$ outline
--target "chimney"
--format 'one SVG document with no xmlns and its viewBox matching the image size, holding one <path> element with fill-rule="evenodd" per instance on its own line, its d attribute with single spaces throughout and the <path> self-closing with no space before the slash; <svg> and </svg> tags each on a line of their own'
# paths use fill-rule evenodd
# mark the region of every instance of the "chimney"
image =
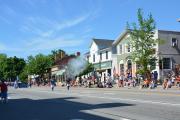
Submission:
<svg viewBox="0 0 180 120">
<path fill-rule="evenodd" d="M 80 56 L 80 52 L 77 52 L 77 56 Z"/>
</svg>

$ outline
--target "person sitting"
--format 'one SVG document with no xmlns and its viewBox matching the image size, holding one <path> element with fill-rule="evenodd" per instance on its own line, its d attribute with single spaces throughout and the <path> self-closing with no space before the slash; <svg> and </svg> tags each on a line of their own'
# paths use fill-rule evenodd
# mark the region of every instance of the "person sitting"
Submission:
<svg viewBox="0 0 180 120">
<path fill-rule="evenodd" d="M 172 84 L 170 78 L 167 83 L 166 89 L 171 88 Z"/>
<path fill-rule="evenodd" d="M 153 79 L 149 85 L 149 89 L 151 89 L 155 88 L 155 83 Z"/>
<path fill-rule="evenodd" d="M 163 84 L 162 85 L 163 89 L 166 89 L 168 80 L 169 79 L 165 78 Z"/>
<path fill-rule="evenodd" d="M 147 88 L 148 88 L 150 81 L 146 78 L 144 81 L 144 87 Z"/>
</svg>

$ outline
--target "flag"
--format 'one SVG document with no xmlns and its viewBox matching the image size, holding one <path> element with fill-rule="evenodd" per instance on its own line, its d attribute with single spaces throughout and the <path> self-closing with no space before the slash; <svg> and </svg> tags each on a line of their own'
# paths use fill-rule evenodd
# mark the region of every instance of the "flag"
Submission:
<svg viewBox="0 0 180 120">
<path fill-rule="evenodd" d="M 114 65 L 113 72 L 114 77 L 116 74 L 116 69 Z"/>
</svg>

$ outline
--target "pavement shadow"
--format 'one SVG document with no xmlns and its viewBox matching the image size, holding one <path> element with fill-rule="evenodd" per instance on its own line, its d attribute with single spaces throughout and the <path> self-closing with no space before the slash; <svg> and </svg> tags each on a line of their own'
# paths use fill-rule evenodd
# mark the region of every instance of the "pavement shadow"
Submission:
<svg viewBox="0 0 180 120">
<path fill-rule="evenodd" d="M 104 108 L 121 107 L 130 106 L 134 106 L 134 104 L 116 103 L 109 103 L 97 104 L 95 105 L 77 102 L 71 101 L 69 100 L 75 99 L 79 99 L 75 97 L 64 97 L 66 98 L 61 98 L 43 99 L 35 100 L 23 98 L 24 99 L 11 99 L 8 104 L 0 104 L 0 119 L 3 120 L 112 120 L 109 118 L 104 116 L 104 117 L 91 114 L 83 112 L 85 110 L 99 109 Z"/>
</svg>

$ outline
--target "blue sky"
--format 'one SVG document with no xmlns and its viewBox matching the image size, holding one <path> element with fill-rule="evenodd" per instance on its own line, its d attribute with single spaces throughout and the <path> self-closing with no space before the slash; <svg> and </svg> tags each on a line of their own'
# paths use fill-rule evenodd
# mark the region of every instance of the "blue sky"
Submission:
<svg viewBox="0 0 180 120">
<path fill-rule="evenodd" d="M 180 16 L 180 0 L 0 0 L 0 53 L 5 53 L 9 56 L 16 56 L 25 58 L 30 55 L 35 55 L 39 53 L 49 54 L 51 50 L 57 49 L 61 49 L 65 50 L 69 54 L 79 51 L 83 54 L 89 50 L 89 46 L 92 39 L 93 38 L 116 39 L 119 34 L 124 30 L 126 26 L 126 22 L 132 23 L 137 21 L 137 9 L 142 7 L 144 14 L 145 18 L 151 12 L 156 22 L 156 26 L 158 29 L 171 30 L 175 30 L 180 31 L 180 24 L 176 21 Z"/>
</svg>

